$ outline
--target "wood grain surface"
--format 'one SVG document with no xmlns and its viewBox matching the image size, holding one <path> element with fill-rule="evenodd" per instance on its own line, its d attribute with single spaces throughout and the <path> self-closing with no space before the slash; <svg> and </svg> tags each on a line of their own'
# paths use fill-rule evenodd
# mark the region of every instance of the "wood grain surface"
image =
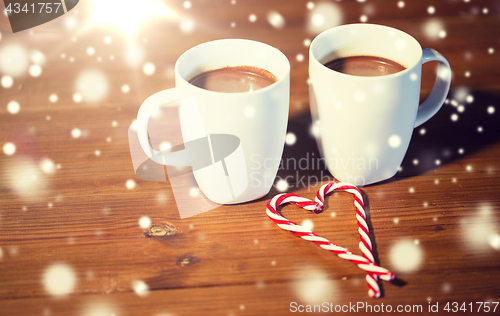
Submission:
<svg viewBox="0 0 500 316">
<path fill-rule="evenodd" d="M 387 314 L 390 305 L 394 314 L 427 314 L 500 315 L 500 271 L 500 0 L 311 1 L 257 0 L 117 1 L 101 21 L 96 19 L 99 1 L 86 0 L 60 18 L 26 31 L 12 33 L 7 16 L 0 15 L 0 144 L 4 150 L 0 154 L 0 315 L 158 316 L 173 315 L 295 315 L 293 306 L 328 305 L 330 314 L 339 308 L 349 314 Z M 437 49 L 449 60 L 453 72 L 451 89 L 446 103 L 434 118 L 416 129 L 399 173 L 392 179 L 363 188 L 377 262 L 397 274 L 395 283 L 381 282 L 383 298 L 369 299 L 363 270 L 278 228 L 266 217 L 266 202 L 279 192 L 276 186 L 262 199 L 238 205 L 227 205 L 181 220 L 170 181 L 154 182 L 137 179 L 131 161 L 127 131 L 144 99 L 156 92 L 174 86 L 173 67 L 178 57 L 189 48 L 207 41 L 224 38 L 244 38 L 265 42 L 281 50 L 291 63 L 291 93 L 288 132 L 296 135 L 296 143 L 284 147 L 283 162 L 320 156 L 311 133 L 308 90 L 308 43 L 319 33 L 308 26 L 319 19 L 336 25 L 363 21 L 391 26 L 411 34 L 425 47 Z M 316 215 L 289 205 L 280 212 L 294 222 L 312 221 L 315 232 L 359 254 L 357 227 L 351 195 L 337 192 L 327 198 L 325 211 Z M 334 178 L 323 168 L 299 168 L 289 165 L 279 170 L 277 180 L 289 177 L 287 190 L 312 199 L 319 186 Z M 422 99 L 430 92 L 435 74 L 434 65 L 424 65 Z M 142 9 L 152 8 L 156 2 L 173 13 L 167 17 Z M 77 81 L 89 70 L 98 74 L 87 81 L 90 92 Z M 158 226 L 166 235 L 148 234 L 147 226 Z M 151 62 L 155 73 L 147 74 L 142 67 Z M 135 26 L 133 16 L 149 13 Z M 122 29 L 132 24 L 134 32 L 130 37 Z M 284 25 L 275 25 L 276 17 L 281 17 Z M 346 306 L 364 306 L 356 311 Z M 136 54 L 128 54 L 134 46 Z"/>
</svg>

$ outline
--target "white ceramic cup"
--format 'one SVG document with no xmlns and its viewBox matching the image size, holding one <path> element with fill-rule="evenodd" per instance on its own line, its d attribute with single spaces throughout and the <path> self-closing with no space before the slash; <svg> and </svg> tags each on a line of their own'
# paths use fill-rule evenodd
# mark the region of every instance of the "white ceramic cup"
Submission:
<svg viewBox="0 0 500 316">
<path fill-rule="evenodd" d="M 330 29 L 320 34 L 312 41 L 309 52 L 310 102 L 314 133 L 322 156 L 331 174 L 337 179 L 360 185 L 366 185 L 391 178 L 397 172 L 407 150 L 414 128 L 425 122 L 437 112 L 444 102 L 449 90 L 451 78 L 451 71 L 448 61 L 438 52 L 432 49 L 423 48 L 413 37 L 399 30 L 389 27 L 371 24 L 349 24 Z M 370 77 L 349 75 L 329 69 L 323 64 L 336 58 L 363 55 L 383 57 L 403 65 L 407 69 L 390 75 Z M 437 75 L 432 91 L 426 100 L 419 106 L 422 64 L 431 61 L 438 61 Z"/>
<path fill-rule="evenodd" d="M 180 56 L 175 65 L 175 88 L 162 91 L 151 96 L 143 102 L 138 112 L 137 135 L 142 148 L 149 158 L 159 164 L 176 165 L 180 160 L 186 162 L 203 159 L 197 156 L 188 158 L 188 144 L 195 144 L 195 140 L 208 139 L 209 157 L 211 161 L 203 168 L 193 168 L 193 174 L 200 189 L 211 201 L 221 204 L 229 204 L 240 203 L 260 198 L 268 193 L 274 181 L 279 164 L 265 164 L 266 161 L 280 161 L 284 146 L 288 118 L 289 98 L 290 64 L 285 55 L 274 47 L 255 41 L 240 39 L 223 39 L 204 43 L 190 49 Z M 203 72 L 227 66 L 255 66 L 269 71 L 278 78 L 277 82 L 258 90 L 246 92 L 232 93 L 215 92 L 200 88 L 189 83 L 190 79 Z M 160 106 L 179 106 L 179 114 L 182 136 L 186 149 L 185 155 L 178 159 L 171 153 L 162 153 L 152 148 L 147 135 L 149 118 Z M 214 143 L 214 136 L 226 136 L 216 145 L 224 147 L 222 151 L 217 152 Z M 224 138 L 234 143 L 225 147 Z M 199 147 L 194 153 L 201 152 Z"/>
</svg>

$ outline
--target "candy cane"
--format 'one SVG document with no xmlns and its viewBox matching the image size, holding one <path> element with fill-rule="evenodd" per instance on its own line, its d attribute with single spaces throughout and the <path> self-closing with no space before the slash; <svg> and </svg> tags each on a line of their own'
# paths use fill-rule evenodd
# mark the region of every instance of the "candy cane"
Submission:
<svg viewBox="0 0 500 316">
<path fill-rule="evenodd" d="M 322 248 L 332 252 L 341 258 L 350 261 L 367 272 L 366 279 L 369 288 L 368 293 L 370 297 L 379 298 L 381 295 L 381 290 L 378 284 L 378 278 L 387 281 L 392 281 L 395 276 L 391 271 L 376 265 L 372 251 L 372 243 L 369 234 L 369 229 L 367 224 L 362 195 L 359 189 L 355 186 L 347 183 L 337 182 L 332 182 L 321 187 L 317 193 L 314 201 L 292 193 L 275 195 L 267 204 L 267 208 L 266 212 L 269 218 L 281 228 L 289 231 L 301 238 L 315 243 Z M 277 212 L 277 208 L 282 204 L 291 203 L 310 211 L 317 213 L 321 212 L 324 207 L 324 197 L 334 191 L 344 191 L 353 194 L 354 198 L 354 204 L 356 208 L 356 217 L 358 221 L 358 231 L 360 235 L 359 247 L 364 256 L 357 255 L 347 249 L 343 248 L 305 228 L 283 217 Z"/>
</svg>

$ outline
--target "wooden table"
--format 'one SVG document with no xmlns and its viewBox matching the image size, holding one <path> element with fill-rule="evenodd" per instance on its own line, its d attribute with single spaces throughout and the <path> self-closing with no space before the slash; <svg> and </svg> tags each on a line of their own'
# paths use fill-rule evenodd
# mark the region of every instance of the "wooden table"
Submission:
<svg viewBox="0 0 500 316">
<path fill-rule="evenodd" d="M 381 315 L 390 308 L 403 314 L 500 314 L 500 284 L 500 150 L 498 118 L 500 114 L 500 2 L 483 0 L 465 1 L 332 1 L 322 9 L 320 2 L 259 0 L 161 1 L 174 15 L 144 17 L 136 27 L 129 12 L 138 13 L 156 2 L 137 1 L 125 7 L 122 3 L 100 21 L 93 19 L 94 1 L 82 1 L 64 16 L 32 29 L 13 34 L 6 16 L 0 16 L 0 51 L 15 44 L 22 48 L 0 70 L 2 77 L 18 69 L 19 73 L 3 80 L 0 89 L 0 144 L 3 148 L 0 158 L 0 315 L 283 315 L 319 304 L 323 309 Z M 397 283 L 381 282 L 383 298 L 369 299 L 363 270 L 278 228 L 265 216 L 266 202 L 279 192 L 275 188 L 263 199 L 239 205 L 223 206 L 181 221 L 169 182 L 150 182 L 137 179 L 132 168 L 127 132 L 143 100 L 155 92 L 174 86 L 172 71 L 176 59 L 188 48 L 206 41 L 223 38 L 247 38 L 271 44 L 284 52 L 291 62 L 291 93 L 289 131 L 297 136 L 296 144 L 285 146 L 283 159 L 319 156 L 311 134 L 307 80 L 308 43 L 317 34 L 308 30 L 308 20 L 318 7 L 328 23 L 340 24 L 364 21 L 396 27 L 414 36 L 423 46 L 438 49 L 449 61 L 453 71 L 452 87 L 446 104 L 433 119 L 416 129 L 400 172 L 390 180 L 363 188 L 378 263 L 397 273 Z M 351 195 L 338 192 L 328 197 L 326 210 L 318 215 L 287 206 L 280 212 L 298 224 L 310 219 L 317 233 L 357 253 L 358 234 Z M 277 174 L 281 178 L 291 175 L 288 191 L 312 198 L 320 184 L 313 176 L 330 175 L 324 170 L 297 170 L 286 167 Z M 421 96 L 426 97 L 432 86 L 433 66 L 426 66 Z M 156 225 L 168 230 L 166 236 L 148 236 L 146 227 Z M 92 70 L 87 89 L 76 82 L 87 70 Z M 154 64 L 154 73 L 144 72 L 144 64 Z M 128 27 L 136 32 L 130 38 L 121 29 Z M 126 54 L 133 43 L 136 54 Z"/>
</svg>

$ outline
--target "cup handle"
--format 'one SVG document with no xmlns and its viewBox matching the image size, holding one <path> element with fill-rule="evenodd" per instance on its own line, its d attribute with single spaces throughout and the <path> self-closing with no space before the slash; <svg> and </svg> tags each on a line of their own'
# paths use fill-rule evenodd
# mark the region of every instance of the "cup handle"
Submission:
<svg viewBox="0 0 500 316">
<path fill-rule="evenodd" d="M 451 68 L 446 58 L 436 50 L 427 48 L 423 48 L 422 64 L 432 61 L 438 61 L 437 76 L 432 91 L 428 97 L 419 107 L 414 127 L 416 128 L 428 120 L 438 112 L 445 100 L 449 91 L 451 80 Z"/>
<path fill-rule="evenodd" d="M 137 131 L 138 140 L 144 152 L 150 159 L 159 164 L 165 164 L 164 158 L 160 155 L 161 151 L 158 151 L 152 148 L 148 138 L 148 123 L 152 114 L 162 106 L 177 106 L 181 107 L 179 111 L 181 116 L 189 117 L 190 119 L 185 122 L 186 128 L 190 132 L 183 141 L 186 142 L 195 139 L 206 137 L 206 135 L 196 101 L 195 97 L 187 95 L 177 88 L 172 88 L 155 93 L 146 99 L 139 108 L 135 127 Z"/>
</svg>

